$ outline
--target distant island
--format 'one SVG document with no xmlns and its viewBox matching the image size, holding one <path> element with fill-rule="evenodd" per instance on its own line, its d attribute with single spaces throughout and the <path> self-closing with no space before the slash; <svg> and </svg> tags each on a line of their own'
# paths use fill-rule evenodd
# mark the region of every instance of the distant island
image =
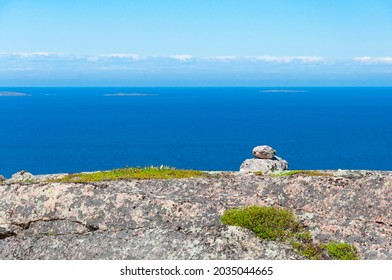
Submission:
<svg viewBox="0 0 392 280">
<path fill-rule="evenodd" d="M 0 92 L 0 98 L 1 96 L 6 97 L 16 97 L 31 96 L 31 94 L 22 93 L 18 92 L 4 91 L 2 92 Z"/>
<path fill-rule="evenodd" d="M 113 94 L 104 94 L 104 96 L 157 96 L 157 94 L 152 94 L 136 93 L 115 93 Z"/>
<path fill-rule="evenodd" d="M 282 89 L 274 89 L 270 90 L 263 90 L 259 92 L 268 93 L 298 93 L 309 92 L 309 90 L 298 90 Z"/>
</svg>

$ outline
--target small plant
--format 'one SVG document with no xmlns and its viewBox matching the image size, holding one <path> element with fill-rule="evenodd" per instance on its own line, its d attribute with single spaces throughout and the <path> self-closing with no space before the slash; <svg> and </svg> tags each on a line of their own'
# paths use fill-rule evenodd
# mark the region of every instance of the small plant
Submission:
<svg viewBox="0 0 392 280">
<path fill-rule="evenodd" d="M 312 237 L 310 233 L 311 232 L 305 231 L 298 233 L 295 235 L 295 238 L 303 242 L 304 243 L 308 243 L 312 242 Z"/>
<path fill-rule="evenodd" d="M 329 242 L 325 247 L 327 251 L 329 256 L 333 259 L 338 260 L 355 260 L 359 259 L 355 246 L 347 243 Z"/>
<path fill-rule="evenodd" d="M 88 182 L 109 181 L 132 179 L 174 179 L 185 178 L 200 177 L 205 176 L 205 172 L 194 170 L 182 170 L 164 166 L 158 167 L 150 167 L 142 168 L 138 167 L 134 168 L 129 168 L 117 169 L 109 171 L 102 171 L 89 173 L 85 173 L 71 174 L 66 176 L 59 179 L 51 180 L 51 182 L 67 182 L 84 183 Z"/>
<path fill-rule="evenodd" d="M 288 243 L 293 247 L 294 251 L 307 259 L 314 260 L 332 258 L 330 259 L 349 260 L 360 259 L 354 246 L 346 243 L 341 243 L 331 242 L 326 245 L 314 241 L 310 232 L 303 230 L 303 228 L 296 220 L 293 214 L 289 211 L 272 207 L 252 206 L 242 208 L 236 208 L 225 211 L 221 218 L 223 224 L 243 227 L 252 231 L 260 238 L 268 240 L 279 240 Z"/>
<path fill-rule="evenodd" d="M 313 243 L 309 243 L 302 245 L 302 246 L 298 251 L 298 253 L 307 259 L 312 260 L 319 260 L 323 258 L 322 253 L 323 255 L 323 250 L 320 246 L 320 245 Z"/>
<path fill-rule="evenodd" d="M 258 176 L 263 176 L 263 172 L 261 171 L 256 171 L 252 173 L 255 175 Z"/>
<path fill-rule="evenodd" d="M 291 236 L 295 233 L 300 231 L 300 224 L 295 219 L 292 213 L 286 210 L 269 207 L 251 206 L 246 208 L 240 208 L 228 210 L 221 216 L 221 221 L 225 224 L 244 227 L 253 231 L 260 238 L 269 240 L 284 239 Z"/>
<path fill-rule="evenodd" d="M 323 259 L 323 249 L 321 245 L 317 243 L 314 242 L 310 232 L 306 231 L 302 231 L 304 232 L 297 233 L 293 238 L 289 239 L 289 242 L 293 247 L 296 252 L 301 255 L 307 259 L 314 260 Z"/>
<path fill-rule="evenodd" d="M 289 170 L 291 171 L 286 171 L 278 173 L 274 173 L 270 175 L 274 177 L 291 176 L 295 175 L 310 176 L 334 176 L 332 173 L 328 172 L 319 171 L 313 170 Z"/>
</svg>

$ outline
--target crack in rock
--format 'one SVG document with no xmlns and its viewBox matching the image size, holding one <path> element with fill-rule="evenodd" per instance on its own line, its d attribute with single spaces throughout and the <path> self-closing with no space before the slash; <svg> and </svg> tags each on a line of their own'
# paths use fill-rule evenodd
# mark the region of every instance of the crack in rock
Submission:
<svg viewBox="0 0 392 280">
<path fill-rule="evenodd" d="M 0 240 L 5 239 L 9 237 L 16 236 L 16 233 L 5 229 L 4 228 L 0 228 Z"/>
</svg>

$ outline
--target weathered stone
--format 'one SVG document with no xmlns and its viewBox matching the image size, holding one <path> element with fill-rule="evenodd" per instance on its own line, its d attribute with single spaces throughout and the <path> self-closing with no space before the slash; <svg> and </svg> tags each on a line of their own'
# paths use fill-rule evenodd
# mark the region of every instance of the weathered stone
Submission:
<svg viewBox="0 0 392 280">
<path fill-rule="evenodd" d="M 0 239 L 4 239 L 15 235 L 14 233 L 10 231 L 5 229 L 5 228 L 0 227 Z"/>
<path fill-rule="evenodd" d="M 6 179 L 4 176 L 0 175 L 0 183 L 5 181 Z"/>
<path fill-rule="evenodd" d="M 11 179 L 7 180 L 7 183 L 20 182 L 31 182 L 35 180 L 35 179 L 34 175 L 26 171 L 22 170 L 12 175 Z"/>
<path fill-rule="evenodd" d="M 360 171 L 356 171 L 344 170 L 338 169 L 334 174 L 335 176 L 339 177 L 352 178 L 350 179 L 361 178 L 359 177 L 363 176 Z"/>
<path fill-rule="evenodd" d="M 105 182 L 86 184 L 40 182 L 36 184 L 14 183 L 0 189 L 0 259 L 301 259 L 290 245 L 277 242 L 260 240 L 249 230 L 222 225 L 219 218 L 226 209 L 254 205 L 277 206 L 290 210 L 311 234 L 316 242 L 342 241 L 354 244 L 358 250 L 361 259 L 392 259 L 392 172 L 349 171 L 362 176 L 339 177 L 323 176 L 312 177 L 301 175 L 277 177 L 246 175 L 242 173 L 224 172 L 201 178 L 169 180 L 136 180 Z"/>
<path fill-rule="evenodd" d="M 276 153 L 276 151 L 272 148 L 271 147 L 266 145 L 261 145 L 263 146 L 258 146 L 254 148 L 252 152 L 255 157 L 261 159 L 273 159 Z"/>
<path fill-rule="evenodd" d="M 247 173 L 260 171 L 264 174 L 269 173 L 267 172 L 280 171 L 287 170 L 288 168 L 288 162 L 276 156 L 272 159 L 248 159 L 244 161 L 240 167 L 240 172 L 244 172 Z"/>
</svg>

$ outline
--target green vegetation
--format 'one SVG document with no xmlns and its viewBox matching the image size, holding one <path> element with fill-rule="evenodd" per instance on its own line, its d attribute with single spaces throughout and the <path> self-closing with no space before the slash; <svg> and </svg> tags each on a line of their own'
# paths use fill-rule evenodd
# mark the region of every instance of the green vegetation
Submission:
<svg viewBox="0 0 392 280">
<path fill-rule="evenodd" d="M 321 244 L 317 243 L 314 242 L 310 232 L 301 230 L 303 231 L 296 234 L 290 239 L 288 241 L 293 247 L 296 252 L 306 258 L 306 259 L 315 260 L 323 259 L 323 249 Z"/>
<path fill-rule="evenodd" d="M 206 173 L 201 171 L 193 170 L 183 170 L 177 169 L 170 167 L 166 167 L 162 166 L 160 167 L 150 167 L 140 168 L 142 167 L 117 169 L 109 171 L 102 171 L 89 173 L 85 173 L 71 174 L 64 177 L 60 179 L 52 180 L 52 182 L 67 182 L 84 183 L 88 182 L 111 181 L 119 180 L 136 179 L 174 179 L 183 178 L 202 177 L 206 175 Z"/>
<path fill-rule="evenodd" d="M 292 170 L 288 171 L 284 171 L 279 173 L 275 173 L 269 174 L 274 177 L 289 176 L 297 175 L 308 176 L 334 176 L 333 173 L 320 171 L 312 170 Z"/>
<path fill-rule="evenodd" d="M 358 259 L 357 251 L 354 246 L 346 243 L 341 243 L 331 242 L 326 245 L 314 242 L 310 232 L 304 230 L 300 223 L 299 223 L 291 212 L 283 209 L 279 209 L 272 207 L 251 206 L 243 208 L 236 208 L 225 211 L 221 218 L 222 223 L 226 225 L 238 226 L 246 228 L 254 232 L 260 238 L 268 240 L 278 240 L 288 243 L 293 246 L 294 250 L 299 254 L 306 258 L 311 260 L 328 258 L 341 260 Z"/>
<path fill-rule="evenodd" d="M 256 175 L 259 176 L 263 176 L 263 172 L 261 171 L 256 171 L 252 173 Z"/>
<path fill-rule="evenodd" d="M 221 217 L 221 221 L 225 224 L 243 227 L 250 229 L 260 238 L 270 240 L 283 239 L 291 236 L 293 232 L 298 232 L 300 228 L 300 224 L 296 222 L 292 214 L 288 211 L 271 207 L 249 206 L 251 207 L 227 210 Z"/>
<path fill-rule="evenodd" d="M 331 242 L 324 246 L 325 247 L 329 255 L 332 259 L 341 260 L 355 260 L 359 259 L 357 253 L 355 246 L 347 243 L 343 243 Z"/>
</svg>

